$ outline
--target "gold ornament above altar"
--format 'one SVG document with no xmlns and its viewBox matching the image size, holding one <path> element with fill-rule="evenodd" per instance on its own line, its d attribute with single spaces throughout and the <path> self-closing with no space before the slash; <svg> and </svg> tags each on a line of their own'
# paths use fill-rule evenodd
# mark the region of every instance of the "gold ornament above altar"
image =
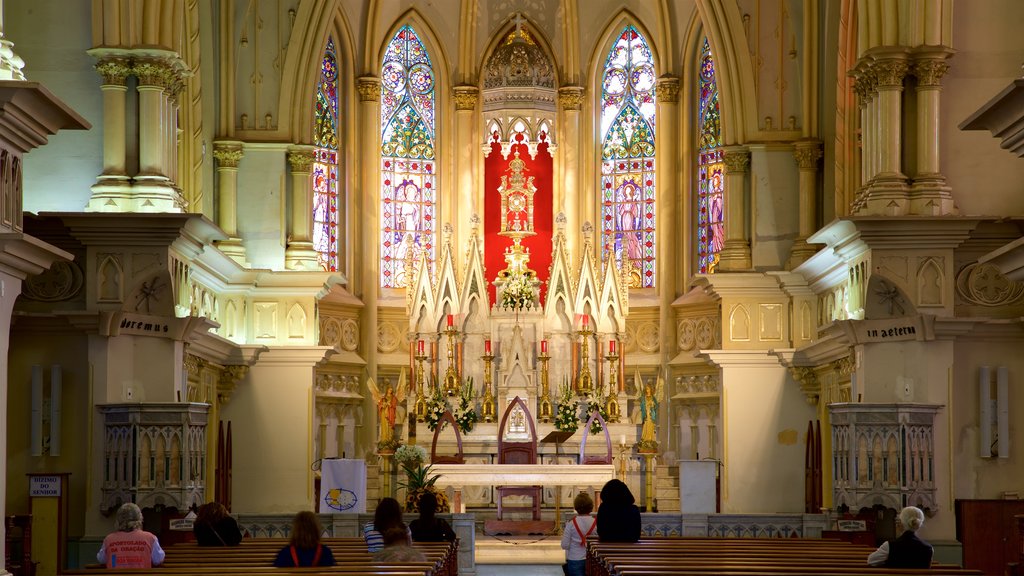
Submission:
<svg viewBox="0 0 1024 576">
<path fill-rule="evenodd" d="M 499 235 L 513 239 L 513 245 L 507 248 L 504 255 L 508 267 L 499 273 L 499 278 L 524 276 L 529 278 L 536 275 L 528 268 L 529 254 L 521 244 L 522 239 L 536 234 L 534 227 L 534 196 L 537 190 L 533 183 L 534 176 L 525 177 L 526 164 L 517 151 L 509 164 L 508 173 L 502 176 L 498 191 L 501 197 L 501 225 Z"/>
</svg>

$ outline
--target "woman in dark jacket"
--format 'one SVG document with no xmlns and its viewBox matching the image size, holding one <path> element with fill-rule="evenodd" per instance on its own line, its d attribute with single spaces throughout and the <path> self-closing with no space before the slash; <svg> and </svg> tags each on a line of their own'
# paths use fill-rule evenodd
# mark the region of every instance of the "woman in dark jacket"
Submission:
<svg viewBox="0 0 1024 576">
<path fill-rule="evenodd" d="M 612 479 L 605 484 L 600 493 L 601 501 L 598 511 L 596 530 L 600 541 L 609 542 L 635 542 L 639 540 L 641 531 L 641 518 L 639 510 L 635 504 L 635 500 L 627 485 L 618 479 Z"/>
<path fill-rule="evenodd" d="M 235 519 L 228 514 L 226 508 L 218 502 L 210 502 L 198 507 L 197 516 L 193 526 L 194 535 L 199 546 L 234 546 L 239 544 L 242 538 L 239 528 Z"/>
</svg>

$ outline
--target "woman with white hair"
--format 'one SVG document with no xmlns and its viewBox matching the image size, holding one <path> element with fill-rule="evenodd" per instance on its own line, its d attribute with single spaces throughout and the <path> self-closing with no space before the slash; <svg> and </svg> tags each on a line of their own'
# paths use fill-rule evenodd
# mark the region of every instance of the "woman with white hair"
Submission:
<svg viewBox="0 0 1024 576">
<path fill-rule="evenodd" d="M 933 553 L 933 547 L 918 537 L 916 533 L 923 523 L 925 514 L 917 507 L 909 506 L 902 509 L 897 519 L 904 531 L 898 538 L 885 542 L 875 551 L 869 555 L 867 562 L 869 566 L 882 566 L 894 568 L 914 568 L 925 569 L 930 567 Z"/>
<path fill-rule="evenodd" d="M 143 517 L 140 509 L 135 503 L 125 503 L 118 510 L 115 517 L 116 531 L 107 535 L 97 555 L 98 562 L 106 564 L 107 568 L 150 568 L 163 562 L 165 555 L 155 535 L 142 529 Z"/>
</svg>

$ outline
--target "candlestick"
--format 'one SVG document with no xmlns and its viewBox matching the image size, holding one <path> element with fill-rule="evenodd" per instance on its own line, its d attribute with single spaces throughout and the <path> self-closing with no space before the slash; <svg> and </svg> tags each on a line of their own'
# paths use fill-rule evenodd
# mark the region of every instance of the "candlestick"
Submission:
<svg viewBox="0 0 1024 576">
<path fill-rule="evenodd" d="M 424 340 L 419 340 L 418 343 L 418 352 L 419 356 L 424 354 L 425 346 Z"/>
<path fill-rule="evenodd" d="M 620 445 L 623 445 L 623 447 L 626 443 L 626 435 L 624 434 L 623 433 L 620 437 Z"/>
<path fill-rule="evenodd" d="M 609 350 L 610 354 L 614 354 L 615 352 L 615 340 L 610 340 L 609 343 Z"/>
<path fill-rule="evenodd" d="M 492 350 L 491 345 L 491 340 L 485 340 L 485 353 L 490 355 Z"/>
<path fill-rule="evenodd" d="M 582 326 L 585 330 L 588 326 L 589 322 L 589 317 L 585 315 L 582 318 Z"/>
<path fill-rule="evenodd" d="M 452 314 L 448 314 L 447 317 L 447 326 L 452 328 L 454 319 Z"/>
<path fill-rule="evenodd" d="M 541 344 L 541 353 L 546 354 L 548 350 L 547 342 L 546 340 L 542 340 L 540 344 Z"/>
</svg>

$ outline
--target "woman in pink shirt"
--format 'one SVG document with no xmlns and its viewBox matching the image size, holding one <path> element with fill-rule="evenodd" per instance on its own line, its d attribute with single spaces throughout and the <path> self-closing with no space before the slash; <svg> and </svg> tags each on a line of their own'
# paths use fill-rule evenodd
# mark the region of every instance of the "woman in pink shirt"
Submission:
<svg viewBox="0 0 1024 576">
<path fill-rule="evenodd" d="M 107 568 L 150 568 L 163 562 L 165 555 L 155 534 L 142 530 L 143 517 L 140 509 L 135 503 L 126 503 L 119 508 L 115 518 L 117 530 L 107 535 L 97 555 L 98 562 L 106 564 Z"/>
</svg>

